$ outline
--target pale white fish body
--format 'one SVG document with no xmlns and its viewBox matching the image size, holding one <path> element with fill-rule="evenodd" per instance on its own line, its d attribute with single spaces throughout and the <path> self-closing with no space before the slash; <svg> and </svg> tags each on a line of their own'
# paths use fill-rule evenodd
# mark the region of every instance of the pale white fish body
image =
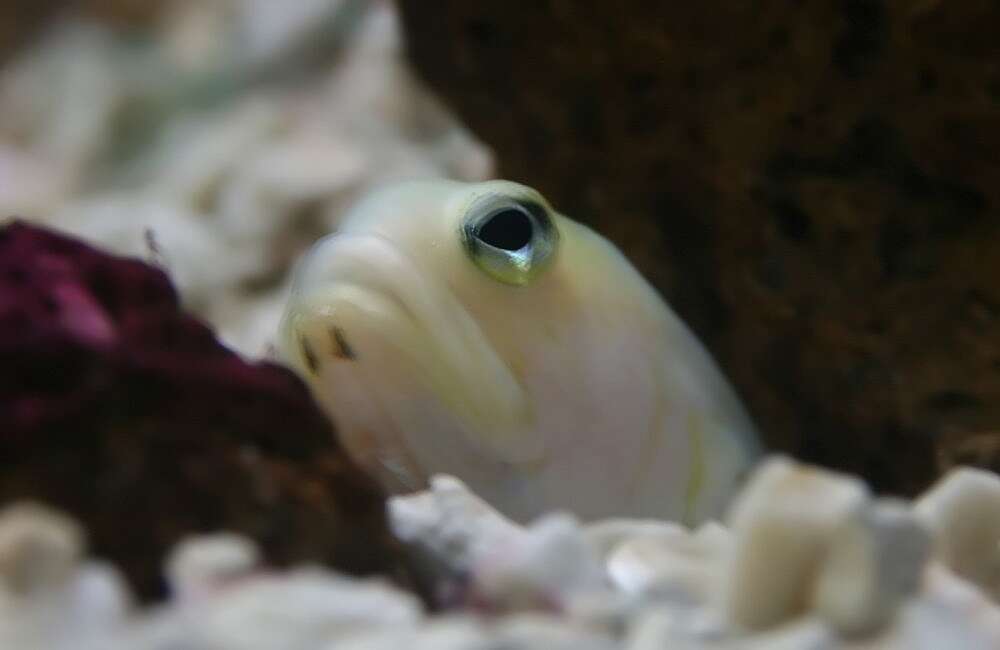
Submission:
<svg viewBox="0 0 1000 650">
<path fill-rule="evenodd" d="M 694 523 L 718 515 L 760 451 L 756 432 L 743 406 L 707 351 L 618 250 L 590 229 L 558 214 L 532 189 L 504 181 L 470 184 L 439 180 L 401 184 L 380 190 L 356 206 L 337 233 L 320 241 L 299 265 L 282 328 L 282 350 L 334 420 L 345 447 L 393 492 L 420 489 L 432 474 L 451 473 L 510 516 L 523 521 L 551 509 L 568 509 L 586 519 L 610 516 L 662 517 Z"/>
</svg>

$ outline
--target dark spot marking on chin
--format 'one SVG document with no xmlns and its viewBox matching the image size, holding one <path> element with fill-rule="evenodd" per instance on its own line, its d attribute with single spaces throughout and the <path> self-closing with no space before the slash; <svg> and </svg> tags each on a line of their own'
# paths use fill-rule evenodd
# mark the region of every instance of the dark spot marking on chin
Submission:
<svg viewBox="0 0 1000 650">
<path fill-rule="evenodd" d="M 314 375 L 318 374 L 319 363 L 316 355 L 306 338 L 299 336 L 299 344 L 302 356 L 309 371 Z"/>
<path fill-rule="evenodd" d="M 341 359 L 351 360 L 355 360 L 357 357 L 351 346 L 349 345 L 343 332 L 339 327 L 333 326 L 328 331 L 332 345 L 333 352 L 335 356 Z"/>
</svg>

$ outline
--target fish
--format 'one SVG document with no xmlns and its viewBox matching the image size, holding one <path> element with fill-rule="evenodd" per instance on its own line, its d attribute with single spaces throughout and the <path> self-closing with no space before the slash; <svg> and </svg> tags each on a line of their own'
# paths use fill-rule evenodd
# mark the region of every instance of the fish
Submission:
<svg viewBox="0 0 1000 650">
<path fill-rule="evenodd" d="M 569 511 L 585 521 L 608 517 L 653 517 L 695 524 L 720 516 L 744 477 L 763 454 L 760 439 L 750 415 L 710 353 L 616 246 L 592 229 L 557 212 L 537 190 L 509 181 L 413 180 L 377 188 L 350 209 L 334 232 L 318 240 L 296 265 L 279 334 L 279 350 L 286 363 L 299 373 L 333 423 L 343 447 L 393 495 L 423 489 L 433 475 L 452 474 L 510 518 L 524 522 L 553 510 Z"/>
</svg>

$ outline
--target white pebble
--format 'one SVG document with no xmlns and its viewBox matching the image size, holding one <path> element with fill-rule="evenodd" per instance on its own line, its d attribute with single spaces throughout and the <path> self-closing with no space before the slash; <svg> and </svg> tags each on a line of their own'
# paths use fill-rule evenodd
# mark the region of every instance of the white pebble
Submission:
<svg viewBox="0 0 1000 650">
<path fill-rule="evenodd" d="M 628 650 L 698 650 L 710 648 L 730 648 L 727 642 L 730 638 L 720 622 L 707 611 L 674 607 L 660 606 L 646 608 L 635 615 L 625 638 L 624 647 Z"/>
<path fill-rule="evenodd" d="M 610 637 L 576 626 L 570 621 L 551 616 L 535 614 L 518 614 L 507 618 L 490 630 L 490 643 L 479 647 L 512 650 L 614 650 L 617 646 Z"/>
<path fill-rule="evenodd" d="M 821 569 L 814 593 L 814 608 L 823 619 L 845 635 L 869 634 L 886 623 L 905 600 L 915 595 L 920 589 L 925 566 L 930 555 L 930 538 L 904 502 L 881 500 L 857 509 L 839 525 L 830 537 L 830 552 Z"/>
<path fill-rule="evenodd" d="M 844 647 L 837 639 L 835 634 L 820 621 L 814 618 L 803 618 L 776 627 L 723 647 L 733 650 L 837 650 Z"/>
<path fill-rule="evenodd" d="M 201 597 L 224 585 L 231 580 L 248 575 L 258 567 L 260 560 L 259 550 L 251 540 L 237 534 L 222 533 L 211 535 L 194 536 L 183 540 L 173 549 L 166 562 L 165 571 L 167 579 L 175 598 L 182 600 Z"/>
<path fill-rule="evenodd" d="M 70 579 L 82 555 L 84 544 L 84 533 L 76 522 L 61 513 L 39 504 L 28 502 L 21 502 L 9 506 L 0 511 L 0 578 L 3 586 L 13 594 L 29 595 L 35 592 L 62 586 Z"/>
<path fill-rule="evenodd" d="M 865 647 L 881 650 L 939 650 L 943 649 L 980 650 L 995 650 L 1000 647 L 1000 611 L 976 588 L 956 576 L 939 564 L 932 563 L 927 573 L 927 587 L 922 594 L 902 607 L 889 626 L 878 636 L 865 641 Z"/>
<path fill-rule="evenodd" d="M 807 607 L 814 575 L 828 547 L 830 534 L 847 514 L 869 498 L 866 486 L 857 479 L 793 462 L 784 458 L 774 458 L 761 465 L 733 506 L 730 519 L 734 536 L 733 549 L 724 568 L 725 576 L 720 595 L 722 612 L 730 624 L 750 630 L 766 629 L 803 613 Z"/>
<path fill-rule="evenodd" d="M 677 597 L 690 604 L 705 604 L 710 598 L 720 579 L 720 568 L 730 545 L 728 533 L 715 523 L 694 533 L 682 528 L 661 531 L 658 535 L 646 534 L 619 544 L 609 556 L 607 562 L 608 574 L 615 586 L 627 593 Z"/>
<path fill-rule="evenodd" d="M 604 585 L 604 571 L 599 559 L 587 542 L 578 521 L 571 515 L 558 513 L 545 516 L 533 524 L 512 544 L 495 546 L 480 559 L 471 576 L 474 597 L 494 608 L 513 610 L 561 606 L 574 595 L 602 589 Z"/>
<path fill-rule="evenodd" d="M 429 490 L 389 499 L 387 509 L 390 528 L 400 540 L 417 548 L 426 559 L 439 565 L 439 569 L 458 574 L 465 574 L 478 562 L 480 557 L 494 547 L 514 544 L 524 533 L 523 529 L 506 518 L 484 501 L 475 495 L 459 479 L 439 474 L 431 479 Z"/>
<path fill-rule="evenodd" d="M 918 518 L 932 531 L 935 555 L 954 572 L 986 590 L 995 599 L 1000 599 L 1000 477 L 988 471 L 962 467 L 951 471 L 918 500 L 914 508 Z"/>
<path fill-rule="evenodd" d="M 640 519 L 612 518 L 584 524 L 584 533 L 588 541 L 602 558 L 605 558 L 623 542 L 640 538 L 657 537 L 687 530 L 683 525 L 651 519 Z"/>
<path fill-rule="evenodd" d="M 343 577 L 324 570 L 303 568 L 271 577 L 262 577 L 219 593 L 189 619 L 188 636 L 177 640 L 179 646 L 186 643 L 195 648 L 224 648 L 228 650 L 273 650 L 277 648 L 313 648 L 372 629 L 383 628 L 413 628 L 423 616 L 422 606 L 415 597 L 378 580 L 359 580 Z"/>
</svg>

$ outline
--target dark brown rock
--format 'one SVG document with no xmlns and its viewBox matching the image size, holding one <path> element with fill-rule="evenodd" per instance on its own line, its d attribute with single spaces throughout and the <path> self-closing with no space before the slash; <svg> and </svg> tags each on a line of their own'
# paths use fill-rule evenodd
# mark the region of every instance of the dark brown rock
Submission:
<svg viewBox="0 0 1000 650">
<path fill-rule="evenodd" d="M 468 126 L 497 150 L 504 176 L 536 186 L 566 213 L 591 224 L 619 244 L 712 348 L 750 406 L 771 445 L 811 460 L 861 473 L 880 489 L 911 494 L 930 483 L 939 459 L 970 432 L 1000 431 L 1000 114 L 1000 4 L 979 0 L 967 2 L 915 1 L 606 2 L 595 0 L 512 3 L 402 0 L 411 57 L 420 72 L 455 107 Z"/>
<path fill-rule="evenodd" d="M 385 525 L 383 497 L 371 481 L 350 462 L 300 380 L 285 368 L 269 363 L 247 363 L 218 342 L 209 329 L 180 310 L 175 291 L 164 273 L 139 261 L 109 256 L 64 236 L 16 222 L 0 229 L 0 503 L 23 498 L 45 501 L 72 514 L 86 526 L 94 552 L 121 565 L 143 596 L 160 592 L 160 566 L 168 549 L 185 534 L 225 529 L 241 532 L 258 541 L 272 564 L 317 560 L 349 573 L 397 572 L 397 552 Z"/>
</svg>

